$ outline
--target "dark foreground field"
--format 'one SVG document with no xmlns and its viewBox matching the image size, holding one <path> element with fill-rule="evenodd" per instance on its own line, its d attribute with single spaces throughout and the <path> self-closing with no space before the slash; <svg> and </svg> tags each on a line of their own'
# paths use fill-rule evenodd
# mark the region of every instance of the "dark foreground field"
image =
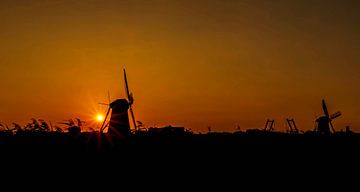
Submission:
<svg viewBox="0 0 360 192">
<path fill-rule="evenodd" d="M 315 164 L 316 157 L 323 157 L 328 156 L 334 158 L 341 157 L 345 158 L 350 157 L 356 157 L 360 150 L 360 135 L 356 134 L 344 134 L 328 135 L 306 134 L 264 133 L 240 133 L 236 134 L 224 133 L 200 134 L 171 134 L 153 135 L 144 133 L 129 136 L 125 138 L 114 138 L 110 137 L 105 134 L 100 134 L 95 132 L 91 133 L 72 134 L 51 132 L 41 133 L 34 132 L 26 133 L 12 134 L 0 133 L 0 151 L 4 154 L 29 155 L 38 155 L 49 156 L 56 155 L 77 157 L 78 156 L 92 156 L 103 157 L 110 156 L 125 159 L 138 156 L 142 158 L 150 158 L 170 157 L 194 159 L 199 158 L 233 158 L 241 160 L 249 159 L 261 161 L 265 163 L 277 158 L 285 163 L 295 161 L 299 158 L 306 158 L 313 159 Z"/>
<path fill-rule="evenodd" d="M 262 187 L 264 181 L 281 184 L 291 182 L 296 186 L 307 185 L 325 180 L 324 185 L 328 186 L 332 179 L 337 182 L 341 181 L 346 183 L 348 179 L 358 178 L 359 168 L 360 136 L 356 134 L 320 135 L 313 134 L 297 135 L 278 133 L 244 133 L 238 134 L 218 133 L 198 135 L 189 134 L 173 135 L 154 135 L 142 134 L 134 135 L 118 140 L 112 140 L 104 134 L 93 133 L 71 134 L 70 133 L 24 133 L 13 135 L 4 133 L 0 135 L 0 150 L 1 158 L 0 162 L 2 173 L 8 175 L 9 178 L 16 178 L 36 180 L 40 179 L 51 180 L 58 179 L 62 182 L 75 182 L 79 179 L 84 180 L 88 184 L 95 182 L 110 182 L 116 185 L 121 183 L 126 185 L 128 180 L 139 182 L 136 180 L 151 180 L 155 186 L 165 183 L 181 186 L 188 186 L 194 184 L 202 185 L 200 181 L 205 182 L 208 187 L 221 181 L 228 183 L 223 187 L 230 186 L 241 189 L 244 184 L 244 179 L 254 181 L 263 181 L 252 187 Z M 38 173 L 42 176 L 34 176 Z"/>
</svg>

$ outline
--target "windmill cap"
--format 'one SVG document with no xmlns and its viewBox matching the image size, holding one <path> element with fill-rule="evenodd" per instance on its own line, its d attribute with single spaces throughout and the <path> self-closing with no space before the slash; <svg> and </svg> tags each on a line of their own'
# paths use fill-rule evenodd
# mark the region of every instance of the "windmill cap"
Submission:
<svg viewBox="0 0 360 192">
<path fill-rule="evenodd" d="M 129 104 L 127 100 L 125 99 L 118 99 L 116 100 L 110 104 L 110 107 L 113 108 L 128 108 L 129 106 Z"/>
</svg>

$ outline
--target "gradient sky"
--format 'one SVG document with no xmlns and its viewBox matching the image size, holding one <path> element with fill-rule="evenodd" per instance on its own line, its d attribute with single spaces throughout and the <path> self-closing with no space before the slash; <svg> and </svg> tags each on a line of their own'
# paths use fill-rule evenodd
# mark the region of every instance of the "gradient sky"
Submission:
<svg viewBox="0 0 360 192">
<path fill-rule="evenodd" d="M 330 112 L 342 111 L 343 115 L 334 121 L 337 131 L 349 124 L 354 130 L 360 131 L 360 36 L 360 0 L 302 0 L 236 0 L 178 0 L 107 1 L 103 0 L 1 0 L 0 5 L 0 70 L 1 74 L 0 89 L 0 121 L 5 123 L 18 122 L 24 124 L 33 117 L 50 120 L 54 123 L 73 117 L 79 117 L 91 123 L 97 112 L 107 110 L 97 102 L 107 102 L 108 90 L 112 99 L 125 97 L 122 73 L 122 67 L 127 69 L 130 87 L 135 97 L 134 109 L 137 119 L 149 126 L 161 126 L 165 125 L 184 126 L 198 132 L 205 132 L 210 125 L 214 131 L 234 131 L 238 124 L 242 129 L 264 127 L 267 118 L 274 118 L 277 130 L 285 129 L 285 118 L 293 117 L 301 130 L 313 129 L 315 117 L 321 115 L 321 99 L 325 98 L 328 103 Z"/>
</svg>

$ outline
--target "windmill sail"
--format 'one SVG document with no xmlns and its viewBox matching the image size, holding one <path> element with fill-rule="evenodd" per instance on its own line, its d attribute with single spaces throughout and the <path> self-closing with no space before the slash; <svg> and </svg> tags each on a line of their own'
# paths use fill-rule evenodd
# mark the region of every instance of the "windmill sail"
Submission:
<svg viewBox="0 0 360 192">
<path fill-rule="evenodd" d="M 335 133 L 335 130 L 333 125 L 331 121 L 329 121 L 330 126 L 333 133 Z"/>
<path fill-rule="evenodd" d="M 325 116 L 329 117 L 329 114 L 327 106 L 324 99 L 322 101 L 322 105 L 323 111 Z"/>
<path fill-rule="evenodd" d="M 104 126 L 110 112 L 111 108 L 110 105 L 108 109 L 105 117 L 101 127 L 100 130 L 101 134 L 105 128 Z"/>
<path fill-rule="evenodd" d="M 127 78 L 126 71 L 127 70 L 123 69 L 124 75 L 125 89 L 126 96 L 129 101 L 130 95 L 130 91 L 129 90 Z"/>
<path fill-rule="evenodd" d="M 338 117 L 341 116 L 341 112 L 337 112 L 331 115 L 330 115 L 325 101 L 323 98 L 322 103 L 322 107 L 324 114 L 325 115 L 320 117 L 316 120 L 317 122 L 317 131 L 321 133 L 328 134 L 332 132 L 333 133 L 335 133 L 336 132 L 333 125 L 332 120 L 333 120 Z"/>
<path fill-rule="evenodd" d="M 133 125 L 135 130 L 137 129 L 135 117 L 132 107 L 133 102 L 133 100 L 134 102 L 132 93 L 130 93 L 128 83 L 126 74 L 126 70 L 124 68 L 123 72 L 124 70 L 124 75 L 125 87 L 126 95 L 129 103 L 129 107 L 132 120 Z"/>
<path fill-rule="evenodd" d="M 332 120 L 342 115 L 341 112 L 337 112 L 333 114 L 330 116 L 330 119 Z"/>
</svg>

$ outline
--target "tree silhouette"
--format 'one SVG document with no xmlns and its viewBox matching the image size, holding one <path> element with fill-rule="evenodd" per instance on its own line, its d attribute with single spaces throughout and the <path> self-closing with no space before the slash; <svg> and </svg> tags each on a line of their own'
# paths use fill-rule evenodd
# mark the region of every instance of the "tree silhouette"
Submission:
<svg viewBox="0 0 360 192">
<path fill-rule="evenodd" d="M 30 123 L 27 124 L 24 128 L 25 131 L 36 132 L 48 132 L 50 131 L 50 127 L 46 121 L 42 119 L 37 120 L 34 118 L 32 118 Z"/>
<path fill-rule="evenodd" d="M 22 127 L 18 124 L 16 123 L 12 123 L 14 127 L 12 130 L 12 131 L 18 133 L 16 132 L 20 132 L 23 131 Z"/>
</svg>

